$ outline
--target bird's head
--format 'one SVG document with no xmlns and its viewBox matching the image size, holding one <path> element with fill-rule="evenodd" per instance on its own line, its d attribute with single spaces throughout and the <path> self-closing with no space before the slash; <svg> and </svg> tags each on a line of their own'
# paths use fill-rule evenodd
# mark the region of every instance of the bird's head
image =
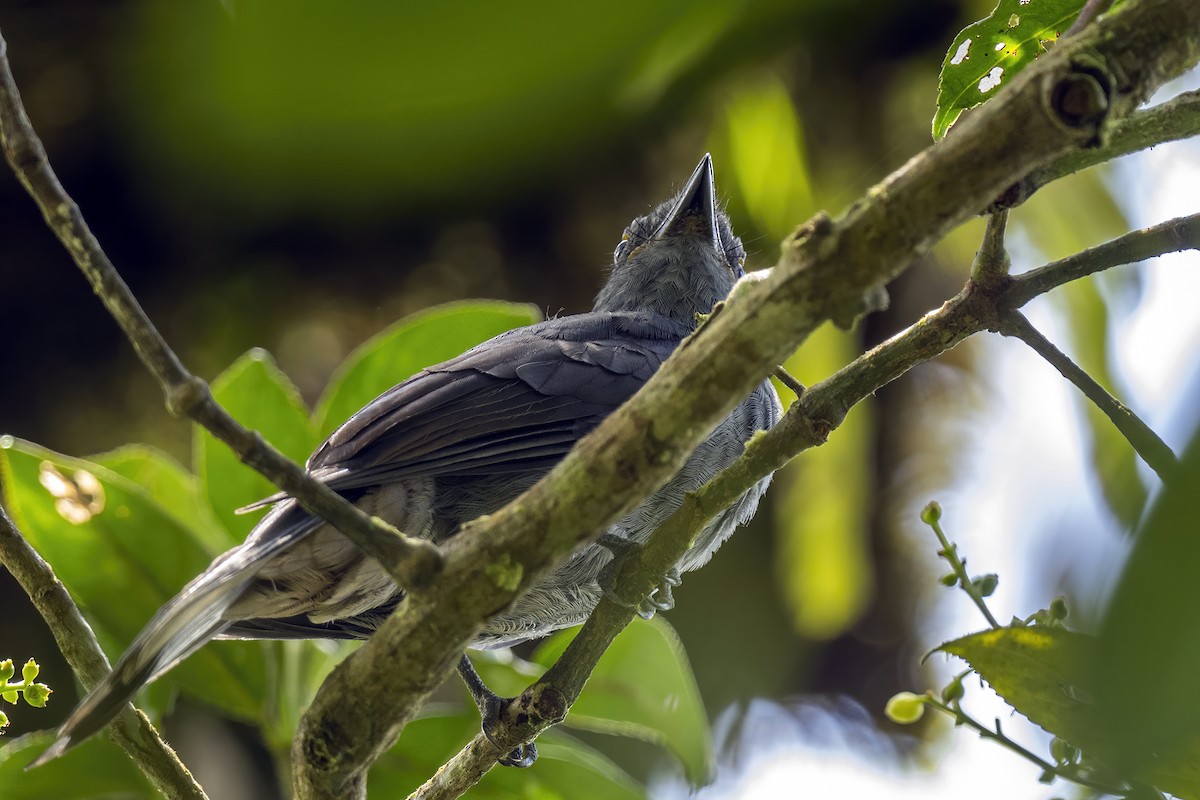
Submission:
<svg viewBox="0 0 1200 800">
<path fill-rule="evenodd" d="M 739 238 L 732 233 L 728 218 L 717 204 L 711 157 L 706 154 L 682 189 L 674 196 L 628 225 L 614 252 L 611 276 L 597 297 L 594 311 L 651 311 L 694 327 L 696 314 L 709 312 L 715 304 L 726 296 L 737 279 L 744 274 L 745 251 Z"/>
</svg>

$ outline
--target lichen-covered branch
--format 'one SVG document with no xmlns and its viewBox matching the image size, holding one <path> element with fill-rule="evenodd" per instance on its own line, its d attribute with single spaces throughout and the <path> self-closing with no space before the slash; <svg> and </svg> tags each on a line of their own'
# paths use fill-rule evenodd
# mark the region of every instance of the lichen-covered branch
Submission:
<svg viewBox="0 0 1200 800">
<path fill-rule="evenodd" d="M 668 568 L 676 563 L 708 520 L 761 479 L 809 448 L 823 444 L 830 432 L 841 424 L 848 409 L 913 368 L 950 349 L 973 334 L 994 328 L 1033 297 L 1088 274 L 1119 265 L 1110 255 L 1116 250 L 1137 254 L 1135 261 L 1183 249 L 1200 249 L 1200 226 L 1186 225 L 1188 218 L 1123 235 L 1118 248 L 1093 247 L 1094 261 L 1085 266 L 1077 259 L 1065 259 L 1003 282 L 997 290 L 983 288 L 974 279 L 959 294 L 909 328 L 861 356 L 829 378 L 805 390 L 777 426 L 753 439 L 740 459 L 691 496 L 656 533 L 642 553 L 626 560 L 616 582 L 629 589 L 648 592 Z M 557 662 L 507 709 L 495 734 L 499 748 L 480 733 L 411 796 L 409 800 L 447 800 L 461 796 L 495 765 L 498 756 L 531 739 L 561 720 L 578 697 L 591 672 L 613 639 L 632 620 L 633 611 L 605 597 Z M 1191 232 L 1187 237 L 1164 237 L 1161 230 L 1171 226 Z M 996 264 L 997 243 L 993 236 L 988 258 Z M 1168 449 L 1162 458 L 1174 460 Z"/>
<path fill-rule="evenodd" d="M 59 182 L 24 108 L 7 59 L 7 43 L 0 35 L 0 139 L 6 159 L 43 214 L 48 225 L 58 237 L 133 346 L 144 365 L 161 385 L 171 414 L 192 418 L 229 446 L 243 462 L 257 470 L 315 514 L 327 520 L 391 572 L 401 586 L 419 586 L 431 580 L 440 566 L 440 556 L 435 546 L 425 540 L 405 536 L 387 523 L 369 516 L 314 479 L 268 443 L 258 433 L 244 428 L 215 401 L 206 383 L 186 370 L 152 323 L 99 244 L 76 205 Z"/>
<path fill-rule="evenodd" d="M 110 666 L 91 629 L 65 588 L 51 568 L 21 534 L 5 509 L 0 505 L 0 562 L 16 579 L 47 623 L 63 656 L 83 685 L 89 688 L 100 681 L 110 670 Z M 164 797 L 182 800 L 204 800 L 206 795 L 185 766 L 179 761 L 174 752 L 161 738 L 144 714 L 128 705 L 116 722 L 106 730 L 110 738 L 127 753 L 138 768 Z"/>
</svg>

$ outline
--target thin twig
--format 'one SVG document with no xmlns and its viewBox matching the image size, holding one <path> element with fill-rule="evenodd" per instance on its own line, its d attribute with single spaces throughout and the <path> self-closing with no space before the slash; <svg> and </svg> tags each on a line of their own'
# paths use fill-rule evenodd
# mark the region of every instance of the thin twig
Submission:
<svg viewBox="0 0 1200 800">
<path fill-rule="evenodd" d="M 1071 36 L 1079 32 L 1101 15 L 1105 13 L 1112 7 L 1114 0 L 1086 0 L 1084 5 L 1074 23 L 1063 33 L 1062 38 Z"/>
<path fill-rule="evenodd" d="M 794 393 L 798 398 L 804 394 L 805 388 L 803 384 L 793 376 L 782 366 L 777 366 L 773 373 L 774 377 L 782 383 Z"/>
<path fill-rule="evenodd" d="M 214 400 L 207 384 L 187 371 L 159 333 L 100 246 L 78 208 L 62 186 L 47 159 L 46 152 L 25 111 L 8 62 L 6 42 L 0 34 L 0 139 L 8 162 L 41 211 L 45 219 L 133 345 L 141 361 L 161 385 L 171 414 L 192 418 L 225 443 L 248 465 L 255 468 L 314 514 L 326 520 L 387 569 L 400 585 L 410 589 L 425 585 L 437 572 L 442 562 L 438 550 L 431 542 L 406 536 L 384 521 L 371 517 L 310 476 L 254 432 L 243 427 Z"/>
<path fill-rule="evenodd" d="M 1174 252 L 1200 248 L 1200 213 L 1188 216 L 1176 218 L 1148 228 L 1131 232 L 1103 244 L 1087 249 L 1018 276 L 1009 292 L 1010 307 L 1015 309 L 1023 306 L 1034 297 L 1060 285 L 1115 266 L 1133 263 Z"/>
<path fill-rule="evenodd" d="M 993 284 L 1009 274 L 1011 263 L 1005 245 L 1005 232 L 1008 215 L 1008 209 L 1003 209 L 990 214 L 987 218 L 984 236 L 971 268 L 970 275 L 973 281 L 983 284 Z"/>
<path fill-rule="evenodd" d="M 1019 339 L 1050 363 L 1063 377 L 1073 384 L 1109 418 L 1139 455 L 1164 482 L 1168 482 L 1175 471 L 1178 463 L 1174 454 L 1158 435 L 1128 408 L 1110 394 L 1088 374 L 1033 327 L 1023 315 L 1015 310 L 1002 315 L 998 332 Z"/>
<path fill-rule="evenodd" d="M 1122 792 L 1121 787 L 1112 786 L 1086 777 L 1077 770 L 1065 770 L 1047 761 L 1013 740 L 1003 733 L 999 719 L 995 720 L 995 730 L 989 728 L 965 713 L 957 702 L 952 705 L 948 705 L 932 697 L 926 697 L 925 704 L 953 717 L 957 724 L 962 724 L 975 730 L 981 738 L 993 740 L 1041 769 L 1044 775 L 1060 777 L 1104 794 L 1118 795 Z"/>
<path fill-rule="evenodd" d="M 47 623 L 62 654 L 84 687 L 95 686 L 110 670 L 110 666 L 90 627 L 50 566 L 24 538 L 4 508 L 0 504 L 0 562 L 16 579 Z M 143 714 L 128 704 L 115 724 L 109 726 L 106 730 L 111 739 L 126 752 L 137 767 L 165 797 L 202 800 L 206 797 L 204 791 Z"/>
</svg>

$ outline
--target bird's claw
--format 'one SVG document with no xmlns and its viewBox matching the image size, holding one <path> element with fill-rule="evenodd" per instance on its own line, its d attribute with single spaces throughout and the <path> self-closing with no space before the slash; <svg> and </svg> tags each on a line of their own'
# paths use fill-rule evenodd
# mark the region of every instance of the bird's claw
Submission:
<svg viewBox="0 0 1200 800">
<path fill-rule="evenodd" d="M 510 700 L 500 698 L 494 694 L 490 697 L 495 703 L 489 703 L 486 710 L 481 706 L 482 731 L 486 738 L 500 750 L 504 747 L 497 741 L 496 733 L 499 723 L 500 713 Z M 521 768 L 528 768 L 538 759 L 537 747 L 532 741 L 518 746 L 497 759 L 499 765 Z"/>
<path fill-rule="evenodd" d="M 639 617 L 649 620 L 659 611 L 667 611 L 675 606 L 672 588 L 681 584 L 681 578 L 678 567 L 672 567 L 660 580 L 659 585 L 644 597 L 636 597 L 622 596 L 615 586 L 615 579 L 622 562 L 642 549 L 642 545 L 613 534 L 603 534 L 596 543 L 608 550 L 614 557 L 602 570 L 598 577 L 598 583 L 606 596 L 626 608 L 634 608 Z"/>
<path fill-rule="evenodd" d="M 497 740 L 497 736 L 501 715 L 507 705 L 512 702 L 512 698 L 501 698 L 485 686 L 465 654 L 460 660 L 458 669 L 480 712 L 482 733 L 498 749 L 503 750 L 504 745 Z M 497 759 L 499 764 L 519 768 L 528 768 L 538 759 L 537 747 L 532 741 L 518 746 Z"/>
</svg>

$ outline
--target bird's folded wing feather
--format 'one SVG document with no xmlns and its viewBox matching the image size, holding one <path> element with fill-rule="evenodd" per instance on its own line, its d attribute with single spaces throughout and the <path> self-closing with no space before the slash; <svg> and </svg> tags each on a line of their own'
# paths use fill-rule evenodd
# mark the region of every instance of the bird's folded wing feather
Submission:
<svg viewBox="0 0 1200 800">
<path fill-rule="evenodd" d="M 667 318 L 646 314 L 592 313 L 551 320 L 496 337 L 454 359 L 423 371 L 378 397 L 339 427 L 308 461 L 309 472 L 337 491 L 348 491 L 415 475 L 478 475 L 550 469 L 585 434 L 642 386 L 687 334 L 689 329 Z M 278 494 L 261 504 L 282 499 Z"/>
</svg>

